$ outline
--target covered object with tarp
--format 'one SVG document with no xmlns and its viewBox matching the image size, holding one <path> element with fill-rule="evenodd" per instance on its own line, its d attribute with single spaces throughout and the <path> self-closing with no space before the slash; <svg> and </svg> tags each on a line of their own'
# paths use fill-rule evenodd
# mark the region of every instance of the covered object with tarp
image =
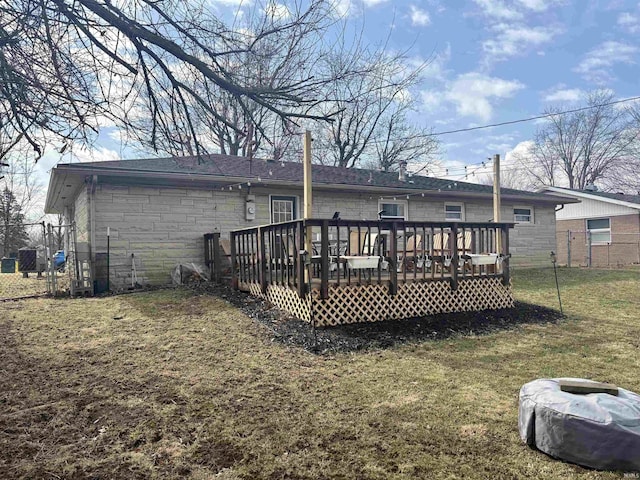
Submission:
<svg viewBox="0 0 640 480">
<path fill-rule="evenodd" d="M 577 394 L 561 391 L 560 380 L 585 381 L 580 379 L 539 379 L 526 384 L 521 388 L 519 398 L 519 432 L 523 441 L 554 457 L 591 468 L 636 472 L 640 472 L 640 395 L 619 387 L 617 396 L 606 393 Z"/>
</svg>

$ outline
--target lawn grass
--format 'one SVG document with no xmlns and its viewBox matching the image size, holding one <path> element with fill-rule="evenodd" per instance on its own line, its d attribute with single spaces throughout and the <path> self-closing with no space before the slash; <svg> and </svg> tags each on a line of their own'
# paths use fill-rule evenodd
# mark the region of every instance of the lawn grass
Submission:
<svg viewBox="0 0 640 480">
<path fill-rule="evenodd" d="M 463 336 L 350 354 L 318 355 L 274 342 L 270 331 L 221 299 L 184 290 L 169 290 L 104 298 L 68 300 L 34 299 L 0 305 L 0 478 L 128 478 L 311 479 L 338 478 L 379 479 L 449 478 L 620 478 L 620 473 L 594 471 L 556 461 L 523 445 L 517 433 L 517 395 L 521 385 L 535 378 L 561 376 L 587 377 L 640 391 L 640 271 L 559 270 L 566 319 L 556 324 L 531 324 L 479 336 Z M 516 299 L 552 307 L 558 306 L 552 269 L 513 271 Z"/>
</svg>

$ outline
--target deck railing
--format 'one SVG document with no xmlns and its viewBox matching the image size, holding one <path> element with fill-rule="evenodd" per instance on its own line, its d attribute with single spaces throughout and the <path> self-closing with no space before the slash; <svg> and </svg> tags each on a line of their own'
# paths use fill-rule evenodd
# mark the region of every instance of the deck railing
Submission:
<svg viewBox="0 0 640 480">
<path fill-rule="evenodd" d="M 441 222 L 416 222 L 396 220 L 364 221 L 335 219 L 307 219 L 236 230 L 231 232 L 230 249 L 232 281 L 234 286 L 258 285 L 263 292 L 271 285 L 279 285 L 294 289 L 302 296 L 311 288 L 318 286 L 322 298 L 326 298 L 330 285 L 387 284 L 392 295 L 396 293 L 399 283 L 448 279 L 455 290 L 461 279 L 476 277 L 501 277 L 505 284 L 509 284 L 509 229 L 513 227 L 513 223 Z"/>
</svg>

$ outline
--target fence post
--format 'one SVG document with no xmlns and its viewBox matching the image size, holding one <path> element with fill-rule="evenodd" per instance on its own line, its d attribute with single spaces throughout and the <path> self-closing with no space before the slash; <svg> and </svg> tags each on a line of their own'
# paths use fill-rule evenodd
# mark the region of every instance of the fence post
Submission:
<svg viewBox="0 0 640 480">
<path fill-rule="evenodd" d="M 53 230 L 50 222 L 47 226 L 48 241 L 49 247 L 49 272 L 51 280 L 50 287 L 51 289 L 50 294 L 55 295 L 57 291 L 56 278 L 54 261 L 53 242 Z"/>
<path fill-rule="evenodd" d="M 571 267 L 571 230 L 568 230 L 567 233 L 567 267 Z"/>
</svg>

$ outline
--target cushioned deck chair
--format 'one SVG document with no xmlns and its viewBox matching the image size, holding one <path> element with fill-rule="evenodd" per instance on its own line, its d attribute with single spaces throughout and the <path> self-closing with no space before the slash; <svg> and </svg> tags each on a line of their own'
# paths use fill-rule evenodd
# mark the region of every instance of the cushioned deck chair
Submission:
<svg viewBox="0 0 640 480">
<path fill-rule="evenodd" d="M 422 235 L 418 234 L 414 234 L 408 238 L 407 242 L 404 249 L 398 249 L 398 258 L 397 269 L 399 273 L 404 269 L 410 270 L 414 268 L 419 269 L 425 267 L 425 262 L 427 269 L 432 262 L 428 259 L 423 258 L 424 253 L 422 243 Z"/>
</svg>

